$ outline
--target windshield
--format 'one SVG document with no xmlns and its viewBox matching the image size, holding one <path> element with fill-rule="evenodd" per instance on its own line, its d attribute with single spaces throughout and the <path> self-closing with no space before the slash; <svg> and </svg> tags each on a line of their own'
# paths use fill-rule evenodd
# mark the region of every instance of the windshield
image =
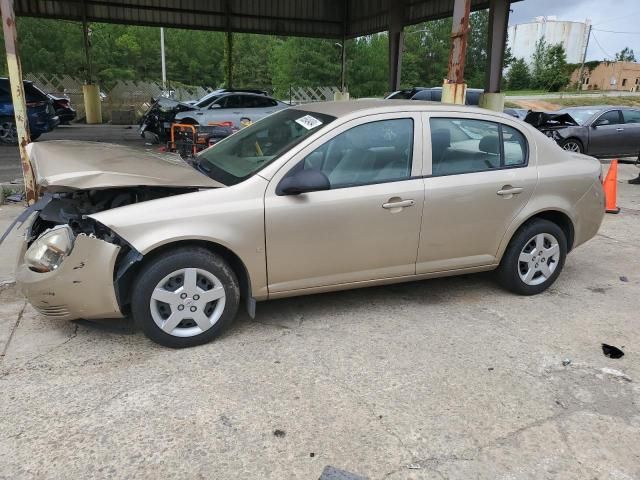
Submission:
<svg viewBox="0 0 640 480">
<path fill-rule="evenodd" d="M 569 114 L 578 124 L 583 125 L 594 115 L 601 111 L 601 109 L 566 109 L 553 112 L 557 114 L 565 113 Z"/>
<path fill-rule="evenodd" d="M 214 179 L 228 186 L 236 184 L 250 177 L 307 137 L 333 121 L 335 117 L 319 113 L 293 109 L 287 109 L 275 113 L 243 129 L 231 136 L 200 153 L 197 158 L 198 162 L 198 168 Z"/>
</svg>

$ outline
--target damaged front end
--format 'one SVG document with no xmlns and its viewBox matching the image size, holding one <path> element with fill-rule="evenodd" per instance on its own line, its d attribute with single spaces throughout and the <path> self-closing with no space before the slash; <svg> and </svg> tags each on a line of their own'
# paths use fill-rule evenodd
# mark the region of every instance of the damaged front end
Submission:
<svg viewBox="0 0 640 480">
<path fill-rule="evenodd" d="M 193 188 L 139 187 L 71 191 L 45 195 L 41 200 L 26 229 L 25 238 L 16 271 L 16 280 L 27 299 L 42 315 L 63 319 L 76 319 L 115 318 L 122 317 L 129 300 L 130 283 L 136 264 L 143 257 L 131 245 L 108 228 L 91 218 L 91 214 L 136 203 L 198 190 Z"/>
<path fill-rule="evenodd" d="M 553 113 L 530 111 L 523 120 L 528 123 L 558 143 L 573 135 L 575 129 L 581 129 L 580 125 L 569 113 Z"/>
</svg>

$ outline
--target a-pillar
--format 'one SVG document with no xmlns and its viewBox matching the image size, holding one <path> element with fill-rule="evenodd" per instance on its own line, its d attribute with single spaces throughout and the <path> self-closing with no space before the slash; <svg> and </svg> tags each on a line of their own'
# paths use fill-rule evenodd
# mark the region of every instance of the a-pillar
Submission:
<svg viewBox="0 0 640 480">
<path fill-rule="evenodd" d="M 504 56 L 507 38 L 507 32 L 510 8 L 510 0 L 490 0 L 489 5 L 489 27 L 488 50 L 488 63 L 486 73 L 485 93 L 481 94 L 480 105 L 481 107 L 496 111 L 503 111 L 504 107 L 505 96 L 501 91 L 502 76 Z"/>
</svg>

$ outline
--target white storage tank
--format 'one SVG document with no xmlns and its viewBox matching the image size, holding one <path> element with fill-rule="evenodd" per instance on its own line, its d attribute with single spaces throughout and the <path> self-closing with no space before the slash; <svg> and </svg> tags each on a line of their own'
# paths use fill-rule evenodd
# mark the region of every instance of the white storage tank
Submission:
<svg viewBox="0 0 640 480">
<path fill-rule="evenodd" d="M 531 63 L 537 41 L 544 37 L 547 44 L 562 44 L 566 52 L 568 63 L 581 63 L 589 33 L 590 19 L 584 22 L 560 21 L 553 16 L 547 17 L 536 17 L 533 22 L 512 25 L 508 29 L 508 44 L 514 57 L 524 59 L 527 63 Z"/>
</svg>

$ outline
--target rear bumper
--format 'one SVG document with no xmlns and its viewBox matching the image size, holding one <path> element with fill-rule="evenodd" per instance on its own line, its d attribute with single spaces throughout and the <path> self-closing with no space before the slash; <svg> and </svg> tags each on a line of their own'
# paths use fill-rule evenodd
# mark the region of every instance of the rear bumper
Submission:
<svg viewBox="0 0 640 480">
<path fill-rule="evenodd" d="M 602 185 L 597 179 L 592 186 L 575 205 L 576 219 L 575 225 L 576 227 L 574 243 L 574 248 L 584 243 L 596 235 L 602 223 L 605 213 L 605 197 Z"/>
<path fill-rule="evenodd" d="M 34 272 L 25 265 L 23 260 L 26 249 L 26 241 L 21 251 L 16 272 L 16 282 L 28 301 L 42 314 L 51 318 L 71 320 L 81 318 L 87 319 L 102 318 L 119 318 L 123 316 L 118 305 L 113 282 L 114 267 L 120 247 L 102 240 L 81 234 L 76 237 L 73 249 L 56 270 L 45 273 Z"/>
</svg>

